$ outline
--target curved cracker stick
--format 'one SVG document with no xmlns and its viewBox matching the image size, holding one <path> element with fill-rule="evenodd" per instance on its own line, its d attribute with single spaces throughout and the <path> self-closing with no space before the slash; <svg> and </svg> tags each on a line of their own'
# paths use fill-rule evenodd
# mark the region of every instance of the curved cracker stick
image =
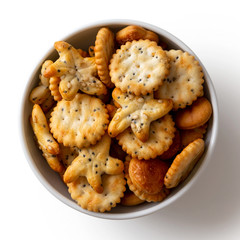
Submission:
<svg viewBox="0 0 240 240">
<path fill-rule="evenodd" d="M 51 154 L 44 150 L 43 151 L 43 155 L 44 157 L 47 161 L 52 170 L 53 170 L 57 172 L 62 174 L 65 170 L 65 168 L 62 164 L 59 159 L 59 156 L 57 155 Z"/>
<path fill-rule="evenodd" d="M 32 114 L 32 118 L 30 119 L 32 126 L 34 132 L 36 136 L 40 147 L 44 152 L 45 149 L 48 153 L 53 154 L 58 154 L 59 152 L 59 146 L 51 134 L 48 126 L 46 118 L 40 106 L 36 104 L 33 107 Z"/>
<path fill-rule="evenodd" d="M 49 78 L 45 77 L 44 78 L 44 74 L 48 66 L 50 66 L 53 62 L 50 60 L 46 60 L 42 65 L 41 72 L 39 76 L 40 79 L 42 84 L 47 87 L 49 86 Z"/>
<path fill-rule="evenodd" d="M 32 91 L 29 97 L 30 101 L 35 104 L 41 104 L 47 99 L 50 94 L 50 92 L 48 88 L 49 87 L 47 87 L 43 85 L 40 85 L 38 86 L 32 90 Z"/>
</svg>

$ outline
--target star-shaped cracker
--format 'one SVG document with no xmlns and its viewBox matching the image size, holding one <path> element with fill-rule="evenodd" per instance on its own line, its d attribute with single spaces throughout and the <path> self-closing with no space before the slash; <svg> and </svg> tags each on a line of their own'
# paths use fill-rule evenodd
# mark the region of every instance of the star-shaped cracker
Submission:
<svg viewBox="0 0 240 240">
<path fill-rule="evenodd" d="M 79 153 L 78 157 L 74 159 L 70 166 L 67 169 L 64 175 L 64 182 L 67 183 L 73 182 L 81 176 L 85 176 L 92 187 L 96 192 L 101 193 L 103 192 L 102 179 L 102 175 L 105 173 L 111 175 L 119 174 L 122 173 L 124 166 L 122 161 L 118 159 L 114 158 L 109 155 L 109 151 L 111 142 L 111 139 L 106 133 L 101 140 L 95 145 L 86 148 L 78 149 Z"/>
<path fill-rule="evenodd" d="M 60 77 L 61 79 L 59 86 L 59 90 L 61 94 L 64 99 L 69 100 L 73 99 L 77 92 L 80 90 L 85 93 L 92 95 L 99 95 L 106 94 L 107 90 L 105 86 L 97 77 L 97 68 L 95 63 L 95 59 L 90 57 L 83 58 L 79 51 L 69 44 L 63 41 L 59 41 L 54 44 L 55 49 L 58 51 L 60 57 L 52 64 L 48 67 L 44 73 L 44 77 Z"/>
<path fill-rule="evenodd" d="M 136 96 L 128 93 L 124 93 L 119 89 L 115 88 L 112 94 L 114 101 L 122 107 L 118 109 L 110 123 L 108 128 L 108 132 L 111 137 L 115 137 L 126 129 L 130 126 L 133 132 L 137 138 L 143 142 L 147 142 L 149 135 L 149 130 L 151 122 L 164 116 L 171 110 L 173 105 L 172 100 L 168 99 L 159 100 L 153 99 L 153 94 L 149 94 L 142 96 Z"/>
</svg>

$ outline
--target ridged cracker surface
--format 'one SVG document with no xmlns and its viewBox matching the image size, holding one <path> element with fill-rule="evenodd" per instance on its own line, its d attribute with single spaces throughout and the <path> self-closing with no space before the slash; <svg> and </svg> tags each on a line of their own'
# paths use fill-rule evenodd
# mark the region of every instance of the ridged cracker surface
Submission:
<svg viewBox="0 0 240 240">
<path fill-rule="evenodd" d="M 176 110 L 180 108 L 184 108 L 188 105 L 191 105 L 194 100 L 198 97 L 203 95 L 203 87 L 202 85 L 204 82 L 202 69 L 198 61 L 194 60 L 196 59 L 188 53 L 180 50 L 171 50 L 165 52 L 170 60 L 170 72 L 168 76 L 164 80 L 162 86 L 158 90 L 155 95 L 156 98 L 163 99 L 165 98 L 173 100 L 173 109 Z"/>
<path fill-rule="evenodd" d="M 114 54 L 109 67 L 110 71 L 111 80 L 117 88 L 119 88 L 124 92 L 133 93 L 136 95 L 145 95 L 154 91 L 156 91 L 163 82 L 163 80 L 169 72 L 169 61 L 167 56 L 160 46 L 157 46 L 156 42 L 147 40 L 140 40 L 138 41 L 128 42 L 124 45 Z"/>
<path fill-rule="evenodd" d="M 174 123 L 171 116 L 168 114 L 162 118 L 155 121 L 151 123 L 149 137 L 145 143 L 141 141 L 135 136 L 130 128 L 127 129 L 116 137 L 119 141 L 119 143 L 122 147 L 125 152 L 126 152 L 134 158 L 143 159 L 147 160 L 155 157 L 162 154 L 164 152 L 169 148 L 173 141 L 174 135 L 175 130 Z"/>
<path fill-rule="evenodd" d="M 101 28 L 98 32 L 96 38 L 94 50 L 95 54 L 96 64 L 98 72 L 98 74 L 101 80 L 106 86 L 110 87 L 110 88 L 114 86 L 111 80 L 109 73 L 109 63 L 114 51 L 114 35 L 112 31 L 110 29 L 106 28 Z"/>
<path fill-rule="evenodd" d="M 80 177 L 75 181 L 66 185 L 68 185 L 68 190 L 71 195 L 72 199 L 74 199 L 81 207 L 90 211 L 98 212 L 102 212 L 109 211 L 119 203 L 124 194 L 125 189 L 126 190 L 125 186 L 126 182 L 124 178 L 124 173 L 117 175 L 103 175 L 102 177 L 103 193 L 98 193 L 92 189 L 91 185 L 90 185 L 85 177 Z"/>
<path fill-rule="evenodd" d="M 168 171 L 165 176 L 164 181 L 164 185 L 168 188 L 172 188 L 177 186 L 181 181 L 185 180 L 203 153 L 204 151 L 204 140 L 202 139 L 197 139 L 191 143 L 186 147 L 183 150 L 180 154 L 178 154 L 172 163 Z"/>
<path fill-rule="evenodd" d="M 85 148 L 78 149 L 79 156 L 75 158 L 64 174 L 64 182 L 69 183 L 74 181 L 80 176 L 86 176 L 89 183 L 96 192 L 100 193 L 103 191 L 102 182 L 102 175 L 105 173 L 110 175 L 119 174 L 123 172 L 123 165 L 122 161 L 116 158 L 109 156 L 110 145 L 111 143 L 111 139 L 106 133 L 101 140 L 95 145 Z"/>
<path fill-rule="evenodd" d="M 83 147 L 87 147 L 92 144 L 95 144 L 104 134 L 107 128 L 108 120 L 108 115 L 105 106 L 100 99 L 84 94 L 78 93 L 73 100 L 67 101 L 63 99 L 58 102 L 51 115 L 50 124 L 50 128 L 53 135 L 59 143 L 63 143 L 64 146 L 72 147 L 76 146 L 80 148 Z"/>
<path fill-rule="evenodd" d="M 97 68 L 95 62 L 95 58 L 89 57 L 83 58 L 78 50 L 71 45 L 66 42 L 62 41 L 58 41 L 53 45 L 59 54 L 59 57 L 53 64 L 49 65 L 44 73 L 44 77 L 60 77 L 61 79 L 59 86 L 59 90 L 62 96 L 66 100 L 72 100 L 79 90 L 85 93 L 92 95 L 99 95 L 106 94 L 107 90 L 105 86 L 97 77 Z"/>
<path fill-rule="evenodd" d="M 166 115 L 172 108 L 172 100 L 168 99 L 161 100 L 153 99 L 153 94 L 149 94 L 144 96 L 136 96 L 132 94 L 124 93 L 120 89 L 115 88 L 112 94 L 113 98 L 121 107 L 116 112 L 108 127 L 108 132 L 111 137 L 115 137 L 126 129 L 130 126 L 133 132 L 137 138 L 143 142 L 147 141 L 149 134 L 149 130 L 151 122 Z"/>
</svg>

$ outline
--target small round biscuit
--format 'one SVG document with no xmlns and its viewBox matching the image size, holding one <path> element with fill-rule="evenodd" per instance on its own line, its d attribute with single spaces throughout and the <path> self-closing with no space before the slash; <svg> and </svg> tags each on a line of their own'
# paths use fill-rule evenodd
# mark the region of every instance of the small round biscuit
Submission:
<svg viewBox="0 0 240 240">
<path fill-rule="evenodd" d="M 151 123 L 148 141 L 143 142 L 136 137 L 131 129 L 131 128 L 126 129 L 125 131 L 121 133 L 116 137 L 125 152 L 130 155 L 134 158 L 143 159 L 147 160 L 155 158 L 159 155 L 163 154 L 169 148 L 173 141 L 175 129 L 173 121 L 171 115 L 168 114 L 163 117 Z"/>
<path fill-rule="evenodd" d="M 163 99 L 167 98 L 173 100 L 173 109 L 176 110 L 180 108 L 184 108 L 187 106 L 192 104 L 192 102 L 196 100 L 198 96 L 203 96 L 203 87 L 202 85 L 204 81 L 202 69 L 197 60 L 193 56 L 186 52 L 179 50 L 172 50 L 168 51 L 165 51 L 167 55 L 170 60 L 170 72 L 168 76 L 164 79 L 163 83 L 159 89 L 155 93 L 155 98 Z"/>
<path fill-rule="evenodd" d="M 172 163 L 165 176 L 164 180 L 164 184 L 167 189 L 176 187 L 179 183 L 185 180 L 192 170 L 195 165 L 202 155 L 204 151 L 204 140 L 202 139 L 197 139 L 191 143 L 185 148 L 184 148 L 180 154 L 178 154 Z"/>
<path fill-rule="evenodd" d="M 108 117 L 107 110 L 101 100 L 95 97 L 90 96 L 86 94 L 82 94 L 78 93 L 73 100 L 69 101 L 63 99 L 59 101 L 51 114 L 50 125 L 51 132 L 52 132 L 54 137 L 59 143 L 63 143 L 64 146 L 72 147 L 77 146 L 78 148 L 87 147 L 91 145 L 96 143 L 104 134 L 107 127 L 108 121 L 109 123 Z"/>
<path fill-rule="evenodd" d="M 119 49 L 117 51 L 113 56 L 110 62 L 110 72 L 111 80 L 117 88 L 120 88 L 122 92 L 127 92 L 130 94 L 132 93 L 136 95 L 145 95 L 152 92 L 157 90 L 163 82 L 163 80 L 169 72 L 169 60 L 166 54 L 159 45 L 157 46 L 156 42 L 147 40 L 140 40 L 136 41 L 128 42 Z"/>
<path fill-rule="evenodd" d="M 150 202 L 162 201 L 168 194 L 170 192 L 164 188 L 164 177 L 169 167 L 166 163 L 158 159 L 152 159 L 147 161 L 143 160 L 140 160 L 132 158 L 130 161 L 126 159 L 125 166 L 125 175 L 129 188 L 135 195 L 141 199 Z"/>
<path fill-rule="evenodd" d="M 114 86 L 109 75 L 109 68 L 108 68 L 110 60 L 111 59 L 114 52 L 114 35 L 112 31 L 108 28 L 103 27 L 99 30 L 97 34 L 94 48 L 94 52 L 96 63 L 98 74 L 100 78 L 100 79 L 104 84 L 110 88 Z"/>
<path fill-rule="evenodd" d="M 95 192 L 85 177 L 80 177 L 75 181 L 71 183 L 67 184 L 69 192 L 73 200 L 74 200 L 84 209 L 91 211 L 98 212 L 102 212 L 109 211 L 119 203 L 124 194 L 125 189 L 126 190 L 125 186 L 126 182 L 124 178 L 124 174 L 110 175 L 104 174 L 102 177 L 103 193 L 99 193 Z"/>
<path fill-rule="evenodd" d="M 176 114 L 175 120 L 176 126 L 180 129 L 193 129 L 203 125 L 209 120 L 212 114 L 212 108 L 211 104 L 205 97 L 201 97 L 196 100 L 192 105 L 182 110 L 179 110 Z"/>
</svg>

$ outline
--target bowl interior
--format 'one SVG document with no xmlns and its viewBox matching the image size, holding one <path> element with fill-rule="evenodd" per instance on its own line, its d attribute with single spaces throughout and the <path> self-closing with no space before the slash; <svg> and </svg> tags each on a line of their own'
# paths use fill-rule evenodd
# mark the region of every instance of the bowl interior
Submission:
<svg viewBox="0 0 240 240">
<path fill-rule="evenodd" d="M 94 45 L 96 34 L 100 27 L 105 26 L 109 27 L 114 32 L 128 25 L 139 25 L 155 32 L 159 34 L 160 39 L 168 44 L 169 49 L 179 49 L 186 51 L 195 56 L 200 63 L 202 65 L 205 77 L 204 89 L 205 95 L 211 102 L 213 107 L 213 116 L 209 122 L 208 131 L 205 137 L 206 145 L 206 151 L 195 167 L 190 176 L 171 193 L 163 202 L 157 203 L 146 203 L 133 207 L 124 207 L 119 205 L 110 212 L 102 213 L 95 213 L 84 210 L 72 200 L 65 185 L 58 174 L 51 170 L 47 163 L 43 158 L 39 150 L 34 141 L 33 131 L 29 122 L 29 118 L 33 106 L 29 100 L 29 94 L 34 87 L 38 85 L 41 66 L 44 60 L 49 59 L 53 60 L 57 59 L 58 55 L 54 48 L 51 48 L 47 54 L 42 59 L 32 74 L 26 88 L 23 100 L 21 122 L 23 141 L 23 145 L 26 156 L 33 171 L 44 186 L 57 198 L 69 206 L 79 211 L 96 217 L 112 219 L 127 219 L 142 216 L 153 212 L 160 209 L 174 201 L 184 193 L 191 186 L 205 166 L 210 158 L 215 142 L 217 130 L 217 105 L 215 92 L 209 76 L 201 62 L 193 52 L 187 46 L 174 36 L 162 29 L 145 23 L 133 21 L 112 21 L 104 22 L 88 26 L 61 40 L 67 41 L 75 47 L 87 50 L 90 45 Z"/>
</svg>

